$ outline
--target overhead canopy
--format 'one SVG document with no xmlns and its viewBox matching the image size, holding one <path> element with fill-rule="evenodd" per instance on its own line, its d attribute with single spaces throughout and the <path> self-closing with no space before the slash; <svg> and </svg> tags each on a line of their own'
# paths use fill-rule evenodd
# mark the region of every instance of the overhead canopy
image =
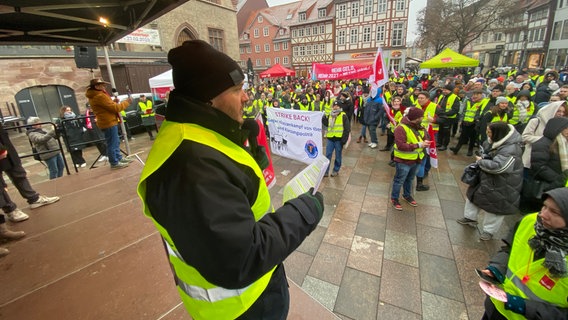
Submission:
<svg viewBox="0 0 568 320">
<path fill-rule="evenodd" d="M 120 39 L 146 24 L 186 2 L 187 0 L 133 0 L 127 1 L 113 0 L 80 1 L 58 0 L 7 0 L 0 3 L 0 44 L 47 44 L 92 45 L 106 45 Z M 108 20 L 106 25 L 98 20 L 102 17 Z"/>
<path fill-rule="evenodd" d="M 479 61 L 475 59 L 462 55 L 454 51 L 449 48 L 445 48 L 441 53 L 426 61 L 420 64 L 420 69 L 446 68 L 463 67 L 475 67 L 479 65 Z"/>
<path fill-rule="evenodd" d="M 275 64 L 275 65 L 268 69 L 260 73 L 259 76 L 261 78 L 269 78 L 278 77 L 291 76 L 295 76 L 295 71 L 290 69 L 288 69 L 279 64 Z"/>
<path fill-rule="evenodd" d="M 149 85 L 153 94 L 153 96 L 160 99 L 164 99 L 168 91 L 173 90 L 174 87 L 173 82 L 172 73 L 172 69 L 165 72 L 149 79 Z"/>
</svg>

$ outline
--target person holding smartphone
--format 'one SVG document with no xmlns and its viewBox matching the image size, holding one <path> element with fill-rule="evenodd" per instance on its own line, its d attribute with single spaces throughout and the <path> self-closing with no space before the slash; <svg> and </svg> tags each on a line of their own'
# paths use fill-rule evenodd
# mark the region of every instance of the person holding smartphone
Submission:
<svg viewBox="0 0 568 320">
<path fill-rule="evenodd" d="M 566 252 L 568 252 L 568 188 L 563 187 L 548 191 L 543 195 L 544 203 L 540 212 L 526 215 L 503 240 L 505 245 L 490 261 L 488 266 L 482 270 L 483 276 L 492 279 L 501 286 L 506 295 L 506 299 L 499 300 L 495 297 L 487 297 L 485 301 L 485 313 L 482 319 L 492 320 L 507 319 L 568 319 L 568 273 Z"/>
<path fill-rule="evenodd" d="M 411 193 L 412 189 L 412 183 L 415 177 L 421 162 L 425 155 L 425 149 L 430 145 L 430 141 L 424 139 L 425 135 L 425 131 L 421 124 L 424 116 L 424 112 L 421 108 L 414 107 L 406 109 L 406 114 L 394 131 L 394 138 L 395 142 L 394 149 L 394 159 L 396 171 L 394 176 L 391 197 L 391 203 L 396 210 L 402 211 L 402 207 L 399 200 L 401 186 L 403 189 L 403 199 L 408 202 L 411 206 L 416 207 L 417 203 L 413 198 Z"/>
</svg>

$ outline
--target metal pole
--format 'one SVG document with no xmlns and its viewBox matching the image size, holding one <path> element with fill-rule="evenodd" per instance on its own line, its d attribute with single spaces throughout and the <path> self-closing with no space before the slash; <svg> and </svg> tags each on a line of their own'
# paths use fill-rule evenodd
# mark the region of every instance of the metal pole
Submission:
<svg viewBox="0 0 568 320">
<path fill-rule="evenodd" d="M 114 77 L 113 75 L 109 57 L 107 46 L 103 46 L 104 51 L 107 70 L 111 84 L 112 88 L 116 88 Z M 123 133 L 124 140 L 126 152 L 127 156 L 131 154 L 130 148 L 128 140 L 128 137 L 124 123 L 124 118 L 123 118 L 121 113 L 117 113 L 120 119 L 120 126 Z"/>
</svg>

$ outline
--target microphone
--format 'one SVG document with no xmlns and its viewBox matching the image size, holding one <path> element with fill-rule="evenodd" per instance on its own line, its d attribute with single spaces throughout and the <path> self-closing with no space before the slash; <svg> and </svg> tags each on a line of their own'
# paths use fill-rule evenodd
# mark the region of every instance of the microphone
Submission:
<svg viewBox="0 0 568 320">
<path fill-rule="evenodd" d="M 260 131 L 257 121 L 254 119 L 249 118 L 244 120 L 243 124 L 240 129 L 247 130 L 249 131 L 248 141 L 252 155 L 256 157 L 256 156 L 258 152 L 258 146 L 257 137 Z"/>
</svg>

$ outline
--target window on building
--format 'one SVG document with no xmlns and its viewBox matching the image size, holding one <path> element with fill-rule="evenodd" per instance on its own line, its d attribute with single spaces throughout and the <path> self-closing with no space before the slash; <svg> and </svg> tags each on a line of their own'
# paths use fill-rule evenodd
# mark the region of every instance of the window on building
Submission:
<svg viewBox="0 0 568 320">
<path fill-rule="evenodd" d="M 283 63 L 284 65 L 288 65 L 289 63 L 289 59 L 286 55 L 284 58 L 283 56 Z"/>
<path fill-rule="evenodd" d="M 279 35 L 284 35 L 285 34 L 285 30 L 284 29 L 280 29 L 279 31 Z"/>
<path fill-rule="evenodd" d="M 359 2 L 356 1 L 351 3 L 351 17 L 358 17 L 359 15 Z"/>
<path fill-rule="evenodd" d="M 336 15 L 338 19 L 345 19 L 346 17 L 346 13 L 347 7 L 345 3 L 342 3 L 337 5 L 337 10 Z"/>
<path fill-rule="evenodd" d="M 561 29 L 562 25 L 562 21 L 558 21 L 554 23 L 553 28 L 551 39 L 552 40 L 560 40 Z"/>
<path fill-rule="evenodd" d="M 256 59 L 255 64 L 257 67 L 263 66 L 261 64 L 261 59 Z"/>
<path fill-rule="evenodd" d="M 244 54 L 245 52 L 245 48 L 244 47 L 240 47 L 240 54 Z"/>
<path fill-rule="evenodd" d="M 255 46 L 255 51 L 256 53 L 260 53 L 260 45 L 258 44 L 256 45 Z"/>
<path fill-rule="evenodd" d="M 293 50 L 293 56 L 298 56 L 299 52 L 299 48 L 298 46 L 294 46 L 292 52 Z"/>
<path fill-rule="evenodd" d="M 297 29 L 293 29 L 292 32 L 292 37 L 295 38 L 297 37 Z"/>
<path fill-rule="evenodd" d="M 350 31 L 350 42 L 351 44 L 355 44 L 358 43 L 358 29 L 356 28 L 352 28 Z"/>
<path fill-rule="evenodd" d="M 392 37 L 392 46 L 401 46 L 403 45 L 403 41 L 404 25 L 403 23 L 395 23 L 393 24 Z"/>
<path fill-rule="evenodd" d="M 280 43 L 274 43 L 274 51 L 280 51 Z"/>
<path fill-rule="evenodd" d="M 319 34 L 318 33 L 318 28 L 317 26 L 313 26 L 312 30 L 312 34 L 315 35 Z"/>
<path fill-rule="evenodd" d="M 306 12 L 300 12 L 298 16 L 299 21 L 302 22 L 302 21 L 306 21 Z"/>
<path fill-rule="evenodd" d="M 323 54 L 327 53 L 326 52 L 325 44 L 319 44 L 319 53 L 323 55 Z"/>
<path fill-rule="evenodd" d="M 363 33 L 362 37 L 363 37 L 362 41 L 366 43 L 370 42 L 371 40 L 371 27 L 369 26 L 364 26 L 363 29 Z"/>
<path fill-rule="evenodd" d="M 264 52 L 270 52 L 270 44 L 265 44 L 264 47 Z"/>
<path fill-rule="evenodd" d="M 380 13 L 385 13 L 387 10 L 387 0 L 378 0 L 378 8 L 377 12 Z M 370 0 L 366 0 L 364 1 L 368 1 Z M 372 0 L 371 3 L 372 5 Z"/>
<path fill-rule="evenodd" d="M 288 20 L 292 19 L 293 15 L 293 13 L 289 12 L 286 17 L 286 20 Z"/>
<path fill-rule="evenodd" d="M 346 31 L 343 29 L 337 31 L 337 44 L 340 45 L 345 45 L 345 43 Z"/>
<path fill-rule="evenodd" d="M 225 52 L 224 45 L 224 35 L 223 30 L 210 28 L 208 29 L 209 39 L 209 43 L 216 49 L 222 52 Z"/>
<path fill-rule="evenodd" d="M 253 30 L 253 34 L 254 38 L 258 38 L 259 36 L 259 30 L 260 29 L 256 28 Z"/>
<path fill-rule="evenodd" d="M 404 11 L 405 9 L 405 0 L 396 0 L 396 11 Z"/>
<path fill-rule="evenodd" d="M 246 49 L 246 52 L 250 54 L 252 50 L 250 46 L 249 45 Z"/>
<path fill-rule="evenodd" d="M 325 30 L 325 25 L 320 25 L 319 29 L 320 28 L 319 34 L 320 32 L 320 34 L 324 34 L 326 33 Z"/>
<path fill-rule="evenodd" d="M 303 56 L 302 57 L 306 55 L 306 50 L 305 46 L 299 46 L 299 56 Z"/>
<path fill-rule="evenodd" d="M 364 0 L 363 5 L 363 14 L 366 15 L 371 15 L 373 12 L 373 0 Z"/>
<path fill-rule="evenodd" d="M 304 28 L 300 28 L 299 30 L 298 28 L 298 37 L 303 37 L 304 35 Z"/>
<path fill-rule="evenodd" d="M 311 30 L 313 30 L 309 27 L 306 27 L 305 30 L 305 34 L 306 36 L 310 36 L 311 34 Z"/>
<path fill-rule="evenodd" d="M 312 54 L 312 45 L 309 45 L 309 43 L 306 47 L 306 54 L 307 56 L 311 56 Z"/>
<path fill-rule="evenodd" d="M 244 33 L 243 36 L 243 40 L 248 40 L 249 36 L 248 33 Z"/>
<path fill-rule="evenodd" d="M 260 14 L 257 18 L 258 23 L 262 23 L 263 22 L 263 18 Z"/>
<path fill-rule="evenodd" d="M 279 64 L 280 62 L 280 57 L 275 57 L 274 60 L 274 64 Z"/>
<path fill-rule="evenodd" d="M 558 9 L 561 9 L 563 7 L 564 3 L 564 1 L 563 0 L 559 0 L 558 3 Z"/>
<path fill-rule="evenodd" d="M 564 20 L 563 25 L 561 40 L 565 40 L 568 39 L 568 20 Z"/>
<path fill-rule="evenodd" d="M 326 10 L 325 8 L 321 8 L 319 9 L 318 10 L 318 18 L 325 18 L 326 16 Z"/>
<path fill-rule="evenodd" d="M 271 64 L 271 58 L 265 58 L 265 64 L 266 66 L 270 66 Z"/>
<path fill-rule="evenodd" d="M 380 43 L 384 43 L 385 39 L 385 32 L 386 28 L 385 25 L 377 25 L 376 40 L 376 41 Z"/>
<path fill-rule="evenodd" d="M 494 33 L 493 36 L 493 41 L 496 42 L 501 41 L 502 39 L 503 34 L 498 32 L 496 33 Z"/>
<path fill-rule="evenodd" d="M 263 30 L 263 35 L 264 37 L 268 37 L 269 35 L 269 27 L 264 27 Z"/>
<path fill-rule="evenodd" d="M 282 49 L 284 50 L 288 50 L 288 42 L 283 42 L 282 45 Z"/>
</svg>

